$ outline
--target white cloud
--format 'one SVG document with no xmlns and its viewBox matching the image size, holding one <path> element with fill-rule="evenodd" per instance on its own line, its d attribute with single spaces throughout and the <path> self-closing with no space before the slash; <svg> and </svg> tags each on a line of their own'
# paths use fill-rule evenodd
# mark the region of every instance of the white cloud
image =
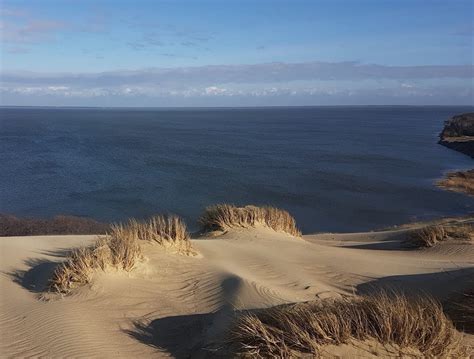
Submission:
<svg viewBox="0 0 474 359">
<path fill-rule="evenodd" d="M 225 88 L 221 88 L 216 86 L 209 86 L 211 87 L 207 87 L 204 89 L 204 93 L 207 95 L 220 95 L 225 94 L 228 92 Z"/>
<path fill-rule="evenodd" d="M 159 84 L 166 87 L 217 86 L 224 84 L 235 84 L 252 83 L 256 84 L 275 83 L 285 83 L 293 81 L 318 80 L 322 81 L 361 80 L 416 80 L 449 78 L 470 79 L 474 77 L 474 65 L 438 65 L 416 66 L 390 66 L 352 62 L 307 62 L 305 63 L 268 63 L 249 65 L 218 65 L 194 67 L 156 68 L 137 70 L 112 71 L 96 73 L 55 73 L 15 72 L 4 71 L 0 76 L 3 83 L 8 84 L 39 84 L 62 85 L 81 87 L 99 86 L 104 87 L 109 87 L 129 85 L 152 85 Z"/>
<path fill-rule="evenodd" d="M 417 66 L 387 66 L 349 62 L 334 63 L 322 62 L 302 63 L 273 63 L 250 65 L 232 65 L 144 69 L 138 70 L 113 71 L 98 73 L 47 73 L 25 72 L 4 72 L 0 74 L 1 86 L 1 100 L 3 104 L 10 104 L 20 97 L 24 99 L 41 96 L 53 96 L 56 102 L 66 98 L 77 100 L 85 105 L 94 100 L 102 100 L 122 105 L 122 101 L 129 100 L 137 105 L 144 104 L 147 99 L 173 99 L 177 105 L 204 101 L 214 101 L 216 106 L 225 103 L 240 105 L 244 103 L 256 104 L 293 102 L 297 104 L 326 103 L 343 103 L 359 101 L 363 103 L 388 103 L 404 101 L 408 103 L 426 103 L 426 101 L 442 103 L 471 103 L 473 92 L 472 86 L 473 72 L 473 65 Z"/>
</svg>

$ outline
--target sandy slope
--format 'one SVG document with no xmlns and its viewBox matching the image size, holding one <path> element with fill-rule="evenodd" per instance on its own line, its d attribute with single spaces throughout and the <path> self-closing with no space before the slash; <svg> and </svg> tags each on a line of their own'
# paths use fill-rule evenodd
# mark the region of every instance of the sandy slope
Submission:
<svg viewBox="0 0 474 359">
<path fill-rule="evenodd" d="M 195 239 L 194 244 L 200 253 L 199 257 L 186 257 L 168 253 L 156 247 L 149 246 L 145 248 L 147 260 L 130 273 L 100 273 L 95 277 L 93 284 L 66 298 L 45 301 L 37 300 L 55 263 L 62 260 L 66 250 L 95 240 L 93 236 L 0 237 L 0 334 L 1 342 L 0 353 L 2 357 L 152 357 L 163 356 L 186 357 L 190 354 L 205 356 L 210 353 L 203 348 L 220 336 L 228 324 L 231 309 L 244 309 L 346 294 L 367 292 L 379 286 L 400 287 L 428 292 L 442 299 L 454 291 L 461 290 L 474 274 L 474 245 L 443 244 L 435 248 L 423 250 L 403 250 L 399 244 L 405 230 L 341 235 L 329 234 L 307 236 L 300 240 L 262 228 L 249 230 L 233 231 L 221 236 Z M 350 348 L 350 353 L 370 356 L 387 350 L 370 348 L 360 345 L 359 349 Z M 345 348 L 327 348 L 333 354 L 348 353 Z"/>
</svg>

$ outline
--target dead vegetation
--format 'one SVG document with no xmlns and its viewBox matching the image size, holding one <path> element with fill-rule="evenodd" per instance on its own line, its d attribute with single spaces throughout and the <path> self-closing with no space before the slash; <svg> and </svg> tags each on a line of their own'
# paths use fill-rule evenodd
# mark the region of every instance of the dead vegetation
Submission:
<svg viewBox="0 0 474 359">
<path fill-rule="evenodd" d="M 67 293 L 78 287 L 89 283 L 93 274 L 99 270 L 105 271 L 110 268 L 119 270 L 130 271 L 142 257 L 141 241 L 146 241 L 157 244 L 166 248 L 171 248 L 181 254 L 190 255 L 195 253 L 191 245 L 185 223 L 178 216 L 156 216 L 146 221 L 142 222 L 133 219 L 125 224 L 112 225 L 110 231 L 104 237 L 100 237 L 93 245 L 73 250 L 68 259 L 57 266 L 50 280 L 49 289 L 54 292 Z"/>
<path fill-rule="evenodd" d="M 268 206 L 259 207 L 251 205 L 243 207 L 237 207 L 233 205 L 225 204 L 218 204 L 206 208 L 199 221 L 203 229 L 207 231 L 224 231 L 230 228 L 241 227 L 246 228 L 261 225 L 271 228 L 276 231 L 285 232 L 293 236 L 300 237 L 301 233 L 297 227 L 295 220 L 287 211 Z"/>
<path fill-rule="evenodd" d="M 471 241 L 474 239 L 474 224 L 435 224 L 433 225 L 429 225 L 415 230 L 411 232 L 408 239 L 408 243 L 416 247 L 431 247 L 440 242 L 448 240 Z"/>
<path fill-rule="evenodd" d="M 129 271 L 133 268 L 137 260 L 141 258 L 141 249 L 136 236 L 131 236 L 124 226 L 113 226 L 109 234 L 105 237 L 99 238 L 93 245 L 86 247 L 73 250 L 68 259 L 64 262 L 58 265 L 53 273 L 50 283 L 49 289 L 54 292 L 67 293 L 74 289 L 90 282 L 92 274 L 98 270 L 105 270 L 109 268 L 113 268 Z"/>
<path fill-rule="evenodd" d="M 143 240 L 158 244 L 166 248 L 170 248 L 182 254 L 189 255 L 194 253 L 190 240 L 190 236 L 185 223 L 180 217 L 172 215 L 168 216 L 155 216 L 146 221 L 142 222 L 132 219 L 128 223 L 126 229 L 131 235 Z"/>
<path fill-rule="evenodd" d="M 444 308 L 449 317 L 454 323 L 456 327 L 460 330 L 470 334 L 474 334 L 474 280 L 470 289 L 466 290 L 462 293 L 457 293 L 450 297 L 444 304 Z"/>
<path fill-rule="evenodd" d="M 444 179 L 438 181 L 437 184 L 438 186 L 452 191 L 465 193 L 470 195 L 474 195 L 474 168 L 473 170 L 454 172 L 448 173 Z"/>
<path fill-rule="evenodd" d="M 50 219 L 38 218 L 20 218 L 12 215 L 0 214 L 0 236 L 19 236 L 42 235 L 80 234 L 104 234 L 110 229 L 108 224 L 99 222 L 89 218 L 61 215 L 56 216 Z"/>
<path fill-rule="evenodd" d="M 231 342 L 236 346 L 238 354 L 244 357 L 260 358 L 321 357 L 321 346 L 346 344 L 351 340 L 375 340 L 383 344 L 397 345 L 400 350 L 417 350 L 422 356 L 437 357 L 448 357 L 461 353 L 462 349 L 460 344 L 461 336 L 455 329 L 451 321 L 444 315 L 441 305 L 431 298 L 427 297 L 409 298 L 401 294 L 381 292 L 377 294 L 358 298 L 316 301 L 275 307 L 247 313 L 240 317 L 231 333 Z"/>
</svg>

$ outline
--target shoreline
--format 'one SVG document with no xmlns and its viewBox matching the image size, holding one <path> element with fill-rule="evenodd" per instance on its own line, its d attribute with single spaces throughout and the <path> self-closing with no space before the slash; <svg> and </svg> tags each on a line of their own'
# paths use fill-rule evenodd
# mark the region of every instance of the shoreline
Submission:
<svg viewBox="0 0 474 359">
<path fill-rule="evenodd" d="M 466 139 L 460 138 L 458 139 L 454 138 L 452 139 L 441 139 L 438 143 L 448 148 L 466 155 L 472 157 L 470 158 L 474 158 L 474 140 L 470 139 Z"/>
<path fill-rule="evenodd" d="M 440 139 L 438 143 L 446 147 L 471 157 L 474 158 L 474 113 L 465 113 L 453 117 L 445 122 L 444 127 L 439 136 Z M 472 196 L 474 195 L 474 169 L 460 171 L 452 171 L 445 174 L 444 178 L 438 180 L 435 184 L 439 187 L 451 191 L 466 194 Z"/>
</svg>

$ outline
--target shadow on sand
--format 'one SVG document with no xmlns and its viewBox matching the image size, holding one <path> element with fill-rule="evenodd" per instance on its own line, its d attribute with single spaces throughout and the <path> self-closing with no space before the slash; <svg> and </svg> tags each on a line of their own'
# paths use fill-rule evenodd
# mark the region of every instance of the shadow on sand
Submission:
<svg viewBox="0 0 474 359">
<path fill-rule="evenodd" d="M 357 294 L 370 294 L 381 290 L 398 292 L 402 292 L 408 295 L 430 295 L 441 301 L 444 311 L 458 329 L 467 333 L 474 334 L 474 325 L 473 318 L 474 310 L 473 306 L 474 300 L 474 267 L 455 270 L 424 274 L 390 276 L 377 279 L 357 286 Z"/>
<path fill-rule="evenodd" d="M 237 316 L 241 312 L 234 310 L 233 306 L 242 284 L 242 280 L 239 276 L 230 275 L 222 281 L 221 285 L 223 304 L 219 310 L 210 313 L 173 316 L 156 319 L 150 322 L 135 322 L 133 330 L 124 330 L 128 335 L 147 345 L 151 346 L 161 351 L 166 351 L 176 358 L 221 358 L 231 356 L 225 336 Z"/>
<path fill-rule="evenodd" d="M 48 287 L 48 283 L 54 270 L 60 261 L 53 261 L 46 259 L 31 258 L 24 261 L 24 263 L 28 268 L 25 270 L 14 270 L 10 272 L 3 273 L 12 279 L 12 281 L 18 284 L 25 289 L 34 293 L 41 293 Z M 69 249 L 62 249 L 55 251 L 49 251 L 41 252 L 41 254 L 64 260 L 69 254 L 71 250 Z"/>
<path fill-rule="evenodd" d="M 390 276 L 384 277 L 358 285 L 356 288 L 358 294 L 370 294 L 382 290 L 402 292 L 409 294 L 427 294 L 442 300 L 453 294 L 462 292 L 470 285 L 472 285 L 472 279 L 474 276 L 474 267 L 470 268 L 464 268 L 455 270 L 421 274 L 401 275 Z"/>
<path fill-rule="evenodd" d="M 173 316 L 156 319 L 147 324 L 135 321 L 133 330 L 125 330 L 125 333 L 134 338 L 142 343 L 171 354 L 175 358 L 179 359 L 190 358 L 223 358 L 229 356 L 230 350 L 227 346 L 224 334 L 231 324 L 238 313 L 230 311 L 227 309 L 223 309 L 212 313 Z"/>
<path fill-rule="evenodd" d="M 242 312 L 231 310 L 229 306 L 213 313 L 173 316 L 156 319 L 148 323 L 136 322 L 132 330 L 124 330 L 128 335 L 145 344 L 170 354 L 177 359 L 189 358 L 218 358 L 231 357 L 235 351 L 230 342 L 226 340 L 225 333 L 230 329 L 233 322 Z M 454 293 L 461 293 L 472 284 L 472 279 L 474 275 L 474 268 L 465 268 L 463 269 L 424 274 L 390 276 L 374 280 L 357 286 L 357 294 L 369 295 L 384 290 L 388 292 L 404 293 L 409 296 L 427 294 L 444 301 L 443 307 Z M 448 314 L 456 325 L 461 322 L 448 311 Z M 466 327 L 463 324 L 457 327 L 462 330 Z"/>
<path fill-rule="evenodd" d="M 370 243 L 359 244 L 349 245 L 345 245 L 344 248 L 362 249 L 375 250 L 383 250 L 404 251 L 415 250 L 419 249 L 414 246 L 402 241 L 398 240 L 389 240 L 391 241 L 386 241 Z"/>
</svg>

